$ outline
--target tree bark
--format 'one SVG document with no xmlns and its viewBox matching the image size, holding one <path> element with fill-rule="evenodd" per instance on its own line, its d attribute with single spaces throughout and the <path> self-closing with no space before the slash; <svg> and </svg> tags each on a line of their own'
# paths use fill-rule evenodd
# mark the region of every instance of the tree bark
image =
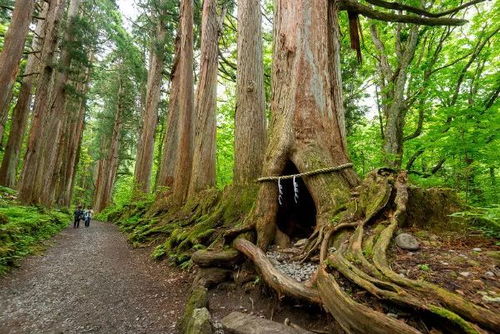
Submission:
<svg viewBox="0 0 500 334">
<path fill-rule="evenodd" d="M 61 18 L 64 11 L 65 0 L 54 0 L 49 3 L 49 8 L 45 19 L 44 32 L 44 39 L 40 56 L 42 62 L 41 69 L 41 73 L 37 85 L 37 92 L 35 98 L 33 116 L 29 137 L 27 150 L 25 158 L 19 186 L 19 200 L 25 204 L 37 204 L 41 203 L 42 197 L 42 192 L 46 182 L 43 178 L 44 172 L 42 168 L 44 143 L 40 140 L 43 135 L 43 124 L 48 112 L 48 105 L 50 100 L 51 84 L 54 72 L 54 66 L 55 54 L 58 42 L 58 32 Z"/>
<path fill-rule="evenodd" d="M 24 73 L 25 75 L 22 81 L 19 93 L 12 117 L 12 124 L 5 150 L 4 155 L 0 169 L 0 184 L 4 186 L 14 188 L 16 185 L 16 174 L 19 161 L 19 155 L 26 128 L 32 100 L 33 87 L 37 78 L 36 74 L 39 70 L 40 62 L 35 54 L 29 54 Z M 32 44 L 32 50 L 39 50 L 43 42 L 44 31 L 43 31 L 44 21 L 39 19 L 36 26 Z M 48 5 L 44 3 L 44 8 L 42 12 L 42 17 L 46 16 Z"/>
<path fill-rule="evenodd" d="M 300 173 L 348 163 L 341 86 L 337 10 L 334 3 L 326 0 L 314 2 L 303 0 L 293 3 L 284 0 L 280 0 L 275 4 L 274 55 L 272 78 L 273 86 L 271 110 L 272 116 L 269 140 L 263 165 L 263 176 L 280 176 L 288 160 L 294 163 Z M 304 181 L 313 199 L 317 212 L 317 221 L 319 227 L 331 218 L 327 214 L 348 200 L 350 188 L 358 183 L 358 178 L 350 167 L 339 172 L 306 177 Z M 264 182 L 260 188 L 255 213 L 259 247 L 265 248 L 273 241 L 276 230 L 276 221 L 278 188 L 276 182 Z"/>
<path fill-rule="evenodd" d="M 159 17 L 156 29 L 156 38 L 152 40 L 148 77 L 145 108 L 143 118 L 143 123 L 139 145 L 137 149 L 137 153 L 134 177 L 135 183 L 135 189 L 143 193 L 148 193 L 150 190 L 151 176 L 154 152 L 154 141 L 158 117 L 157 109 L 159 104 L 162 81 L 162 73 L 164 65 L 164 52 L 163 48 L 167 34 L 165 23 Z"/>
<path fill-rule="evenodd" d="M 70 206 L 73 192 L 73 185 L 76 174 L 76 170 L 79 159 L 80 148 L 83 136 L 83 132 L 85 124 L 86 96 L 89 88 L 90 68 L 87 68 L 83 81 L 76 84 L 76 90 L 82 98 L 67 101 L 66 109 L 73 110 L 74 107 L 78 112 L 72 113 L 66 117 L 66 121 L 59 151 L 58 164 L 58 171 L 55 195 L 56 204 L 62 207 L 66 207 Z"/>
<path fill-rule="evenodd" d="M 239 0 L 238 5 L 238 47 L 236 99 L 235 128 L 235 147 L 234 184 L 247 184 L 253 182 L 260 176 L 261 170 L 258 166 L 262 166 L 266 142 L 265 100 L 264 93 L 264 81 L 260 0 Z"/>
<path fill-rule="evenodd" d="M 219 22 L 217 12 L 217 4 L 216 0 L 206 0 L 203 2 L 202 25 L 200 73 L 196 94 L 195 107 L 196 116 L 193 163 L 189 192 L 190 197 L 198 192 L 215 186 L 216 172 L 216 100 L 218 61 L 218 48 Z"/>
<path fill-rule="evenodd" d="M 101 148 L 104 153 L 104 158 L 98 161 L 98 168 L 96 180 L 96 186 L 94 198 L 94 203 L 93 207 L 96 212 L 102 211 L 111 201 L 113 187 L 115 182 L 119 159 L 119 154 L 121 135 L 122 123 L 122 107 L 121 100 L 123 85 L 120 77 L 117 95 L 118 101 L 116 107 L 112 132 L 109 142 L 104 141 Z"/>
<path fill-rule="evenodd" d="M 7 113 L 12 90 L 19 68 L 19 64 L 23 54 L 24 45 L 31 21 L 34 7 L 34 0 L 16 0 L 11 22 L 5 37 L 3 49 L 0 55 L 0 118 L 5 118 Z M 3 136 L 4 124 L 0 124 L 0 138 Z"/>
<path fill-rule="evenodd" d="M 45 181 L 41 196 L 41 203 L 50 207 L 54 202 L 55 198 L 55 191 L 59 169 L 58 168 L 62 162 L 58 160 L 64 148 L 64 130 L 63 126 L 67 124 L 67 119 L 73 111 L 67 109 L 67 101 L 68 95 L 67 88 L 72 60 L 71 45 L 74 41 L 75 20 L 79 13 L 81 0 L 70 0 L 67 15 L 65 31 L 63 38 L 64 43 L 62 44 L 60 58 L 58 64 L 58 70 L 55 74 L 54 82 L 51 93 L 51 99 L 48 106 L 48 112 L 42 133 L 42 141 L 46 144 L 43 146 L 42 167 L 42 177 Z"/>
<path fill-rule="evenodd" d="M 194 129 L 193 104 L 193 5 L 192 0 L 181 0 L 179 32 L 176 43 L 176 58 L 172 75 L 172 84 L 170 100 L 168 125 L 166 130 L 162 162 L 160 167 L 159 186 L 167 186 L 172 188 L 172 203 L 180 205 L 185 201 L 188 193 L 192 168 Z"/>
</svg>

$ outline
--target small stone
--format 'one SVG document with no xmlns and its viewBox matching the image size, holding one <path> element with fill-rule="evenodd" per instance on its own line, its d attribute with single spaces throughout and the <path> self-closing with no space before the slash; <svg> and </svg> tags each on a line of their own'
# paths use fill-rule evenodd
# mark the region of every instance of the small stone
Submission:
<svg viewBox="0 0 500 334">
<path fill-rule="evenodd" d="M 464 277 L 468 277 L 472 274 L 469 272 L 460 272 L 459 274 Z"/>
<path fill-rule="evenodd" d="M 396 235 L 395 241 L 398 247 L 402 249 L 413 251 L 420 249 L 420 245 L 417 239 L 412 235 L 408 233 L 402 233 L 397 236 Z"/>
<path fill-rule="evenodd" d="M 486 273 L 485 271 L 485 275 L 489 277 L 495 277 L 495 274 L 492 272 L 491 271 L 487 271 Z"/>
<path fill-rule="evenodd" d="M 301 239 L 297 241 L 294 245 L 296 247 L 300 247 L 304 246 L 307 242 L 308 239 Z"/>
<path fill-rule="evenodd" d="M 473 248 L 472 251 L 477 252 L 481 252 L 481 248 Z"/>
</svg>

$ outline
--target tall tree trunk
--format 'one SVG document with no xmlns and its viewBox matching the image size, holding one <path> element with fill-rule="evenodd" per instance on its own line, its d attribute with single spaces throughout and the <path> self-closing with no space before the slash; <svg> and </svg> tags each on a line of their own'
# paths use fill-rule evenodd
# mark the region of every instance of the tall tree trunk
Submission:
<svg viewBox="0 0 500 334">
<path fill-rule="evenodd" d="M 104 153 L 104 157 L 98 161 L 98 169 L 96 181 L 96 186 L 94 198 L 94 203 L 93 207 L 96 212 L 102 211 L 111 202 L 113 188 L 115 181 L 118 167 L 122 125 L 122 106 L 121 102 L 122 90 L 123 88 L 121 78 L 120 80 L 117 94 L 118 100 L 116 108 L 114 122 L 111 137 L 109 142 L 103 142 L 101 148 Z"/>
<path fill-rule="evenodd" d="M 34 0 L 16 0 L 11 22 L 5 37 L 3 50 L 0 54 L 0 118 L 4 118 L 8 112 L 8 107 L 12 90 L 18 71 L 20 61 L 22 57 L 26 37 L 29 30 L 29 26 L 31 22 L 34 5 Z M 2 138 L 4 129 L 4 124 L 0 124 L 0 138 Z"/>
<path fill-rule="evenodd" d="M 19 200 L 26 204 L 37 204 L 41 202 L 42 193 L 46 180 L 43 179 L 44 172 L 42 168 L 44 143 L 40 140 L 43 135 L 43 126 L 47 114 L 54 71 L 54 66 L 55 54 L 58 42 L 58 32 L 61 18 L 64 11 L 65 0 L 54 0 L 49 3 L 49 8 L 45 19 L 44 32 L 44 40 L 40 56 L 42 63 L 40 76 L 37 85 L 37 92 L 35 97 L 33 117 L 29 137 L 27 150 L 25 158 L 19 186 Z"/>
<path fill-rule="evenodd" d="M 281 176 L 289 159 L 294 164 L 300 173 L 341 165 L 349 162 L 346 145 L 343 102 L 342 102 L 337 14 L 333 2 L 324 0 L 315 2 L 304 0 L 292 3 L 285 0 L 278 0 L 276 4 L 274 56 L 272 78 L 273 86 L 271 110 L 272 116 L 269 140 L 263 165 L 263 176 Z M 353 170 L 349 168 L 338 172 L 321 174 L 303 179 L 314 201 L 317 213 L 317 227 L 327 223 L 333 210 L 349 199 L 349 188 L 357 184 L 358 179 Z M 276 215 L 278 207 L 278 182 L 264 182 L 260 188 L 256 209 L 258 240 L 259 246 L 265 248 L 273 241 L 276 231 Z"/>
<path fill-rule="evenodd" d="M 411 26 L 409 35 L 405 41 L 402 40 L 401 33 L 402 25 L 398 23 L 396 31 L 397 69 L 392 69 L 388 59 L 386 49 L 382 41 L 379 37 L 375 25 L 371 25 L 371 36 L 378 53 L 378 59 L 380 82 L 381 89 L 385 122 L 384 128 L 383 147 L 385 155 L 385 161 L 390 167 L 397 168 L 401 167 L 403 152 L 403 138 L 406 115 L 408 108 L 406 101 L 405 92 L 408 81 L 408 71 L 416 51 L 418 40 L 418 26 Z"/>
<path fill-rule="evenodd" d="M 266 141 L 264 81 L 261 21 L 260 0 L 239 0 L 238 5 L 238 48 L 237 71 L 235 128 L 235 151 L 234 182 L 238 184 L 247 184 L 255 181 L 262 171 L 255 166 L 262 166 Z"/>
<path fill-rule="evenodd" d="M 176 160 L 176 156 L 178 139 L 177 135 L 179 119 L 179 102 L 180 82 L 181 78 L 179 74 L 179 67 L 181 46 L 180 33 L 179 31 L 175 42 L 175 48 L 176 48 L 174 61 L 171 74 L 171 85 L 168 108 L 168 114 L 165 121 L 164 131 L 162 145 L 162 151 L 156 185 L 158 187 L 165 187 L 172 188 L 173 184 L 173 177 Z"/>
<path fill-rule="evenodd" d="M 61 163 L 57 159 L 59 155 L 59 150 L 63 148 L 63 126 L 66 122 L 69 114 L 72 110 L 66 110 L 67 96 L 67 87 L 69 80 L 69 76 L 72 59 L 71 45 L 74 41 L 75 35 L 75 21 L 79 11 L 81 0 L 70 0 L 67 15 L 67 19 L 59 63 L 58 64 L 58 70 L 55 75 L 54 84 L 52 88 L 50 104 L 48 106 L 49 110 L 42 134 L 42 140 L 45 144 L 43 147 L 42 168 L 42 177 L 45 181 L 41 196 L 41 203 L 48 206 L 53 205 L 58 173 L 58 167 Z"/>
<path fill-rule="evenodd" d="M 217 0 L 206 0 L 203 2 L 202 25 L 201 50 L 200 72 L 195 103 L 196 125 L 194 145 L 193 165 L 189 192 L 190 196 L 202 190 L 215 186 L 216 172 L 216 100 L 218 60 L 218 44 L 219 24 L 217 12 Z"/>
<path fill-rule="evenodd" d="M 137 149 L 137 153 L 134 177 L 135 183 L 135 189 L 146 194 L 150 191 L 151 176 L 152 170 L 154 151 L 154 141 L 158 117 L 157 109 L 159 104 L 162 81 L 162 75 L 164 64 L 163 46 L 164 46 L 167 33 L 165 23 L 159 17 L 156 29 L 156 38 L 152 40 L 148 77 L 145 108 L 143 115 L 143 123 L 140 141 Z"/>
<path fill-rule="evenodd" d="M 181 0 L 180 21 L 176 60 L 174 66 L 169 111 L 169 118 L 165 136 L 164 153 L 160 170 L 159 186 L 172 186 L 172 203 L 181 204 L 186 199 L 189 187 L 192 166 L 193 142 L 194 137 L 193 114 L 193 7 L 192 0 Z"/>
<path fill-rule="evenodd" d="M 30 54 L 28 58 L 18 98 L 12 116 L 12 124 L 0 170 L 0 184 L 4 186 L 13 188 L 16 184 L 16 174 L 19 161 L 19 155 L 27 124 L 32 98 L 33 87 L 36 81 L 38 70 L 39 72 L 40 62 L 35 54 Z M 43 43 L 44 29 L 43 31 L 44 20 L 38 20 L 32 44 L 32 50 L 39 50 Z M 46 16 L 48 4 L 44 3 L 44 9 L 42 12 L 42 17 Z"/>
<path fill-rule="evenodd" d="M 73 189 L 73 185 L 76 173 L 76 168 L 78 163 L 80 148 L 82 140 L 84 127 L 86 101 L 85 97 L 89 88 L 90 68 L 87 68 L 83 81 L 77 84 L 76 88 L 81 98 L 73 101 L 67 101 L 66 109 L 72 110 L 74 108 L 78 112 L 69 114 L 66 118 L 66 122 L 59 152 L 58 165 L 59 172 L 57 178 L 56 193 L 56 203 L 62 207 L 68 207 L 71 203 Z"/>
</svg>

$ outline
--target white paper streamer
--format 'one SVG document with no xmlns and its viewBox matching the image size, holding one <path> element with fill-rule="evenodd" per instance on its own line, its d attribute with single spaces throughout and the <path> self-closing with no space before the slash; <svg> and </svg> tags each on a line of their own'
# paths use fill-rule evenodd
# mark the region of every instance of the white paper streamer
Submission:
<svg viewBox="0 0 500 334">
<path fill-rule="evenodd" d="M 279 192 L 278 201 L 280 206 L 284 205 L 283 204 L 282 195 L 283 195 L 283 191 L 281 183 L 281 178 L 278 178 L 278 188 Z"/>
<path fill-rule="evenodd" d="M 299 195 L 299 189 L 298 184 L 296 180 L 296 176 L 294 176 L 293 179 L 294 196 L 294 198 L 295 203 L 298 203 Z"/>
</svg>

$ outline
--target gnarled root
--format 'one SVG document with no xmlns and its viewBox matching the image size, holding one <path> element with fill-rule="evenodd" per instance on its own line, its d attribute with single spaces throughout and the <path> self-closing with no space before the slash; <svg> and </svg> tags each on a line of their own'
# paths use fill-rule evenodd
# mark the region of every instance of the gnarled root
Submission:
<svg viewBox="0 0 500 334">
<path fill-rule="evenodd" d="M 482 328 L 495 332 L 500 326 L 500 317 L 491 311 L 469 302 L 463 298 L 445 289 L 424 281 L 416 281 L 401 276 L 391 270 L 386 257 L 386 252 L 396 230 L 404 222 L 408 197 L 405 174 L 401 173 L 396 178 L 387 174 L 377 180 L 377 187 L 360 192 L 359 200 L 354 209 L 347 209 L 336 225 L 324 225 L 312 235 L 304 252 L 306 259 L 319 249 L 321 264 L 315 276 L 317 287 L 299 283 L 283 274 L 272 265 L 262 250 L 247 240 L 237 238 L 232 245 L 253 261 L 266 283 L 281 295 L 286 295 L 324 306 L 348 333 L 428 333 L 427 324 L 441 329 L 446 333 L 486 333 Z M 415 315 L 415 322 L 408 323 L 391 317 L 370 307 L 371 304 L 358 300 L 345 291 L 336 277 L 346 280 L 357 289 L 361 288 L 372 296 L 374 303 L 388 304 L 410 312 Z M 330 247 L 331 242 L 340 232 L 340 246 L 335 249 Z M 371 202 L 369 196 L 376 196 Z M 355 232 L 347 232 L 353 228 Z"/>
</svg>

